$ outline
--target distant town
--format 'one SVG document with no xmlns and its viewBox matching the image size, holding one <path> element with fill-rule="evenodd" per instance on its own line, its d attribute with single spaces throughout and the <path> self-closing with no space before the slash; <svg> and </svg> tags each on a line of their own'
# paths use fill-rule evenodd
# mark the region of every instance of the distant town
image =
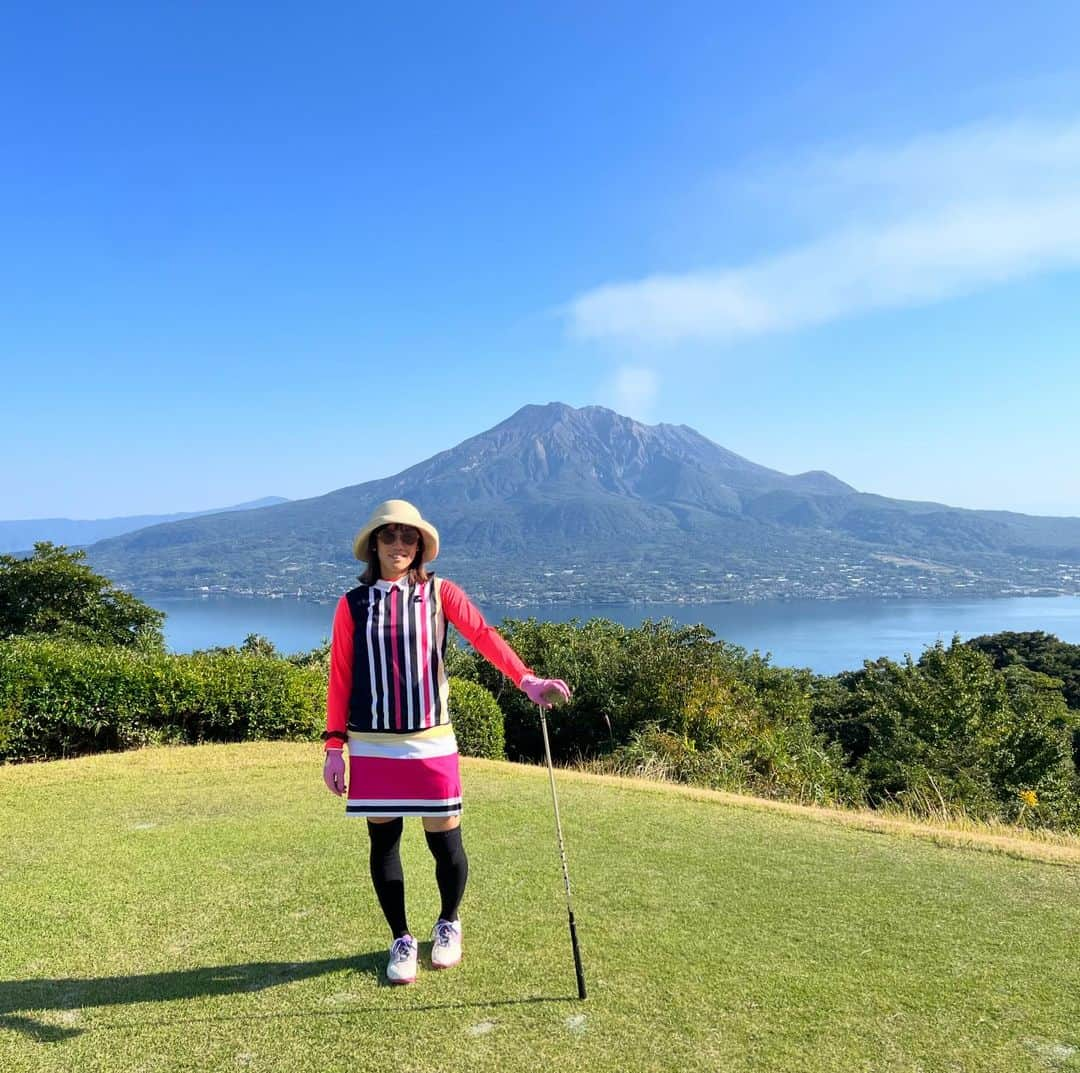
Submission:
<svg viewBox="0 0 1080 1073">
<path fill-rule="evenodd" d="M 1080 564 L 988 557 L 985 564 L 963 567 L 880 553 L 869 553 L 863 557 L 834 560 L 794 559 L 781 571 L 750 561 L 726 563 L 723 568 L 701 566 L 690 570 L 614 561 L 591 562 L 523 563 L 517 560 L 487 564 L 483 569 L 466 559 L 447 559 L 436 564 L 440 571 L 462 583 L 476 599 L 512 608 L 559 604 L 616 604 L 748 602 L 783 599 L 839 600 L 863 597 L 887 599 L 1080 595 Z M 330 600 L 357 584 L 358 567 L 324 562 L 312 567 L 284 559 L 279 573 L 269 574 L 260 584 L 208 584 L 180 590 L 186 594 L 197 594 Z"/>
</svg>

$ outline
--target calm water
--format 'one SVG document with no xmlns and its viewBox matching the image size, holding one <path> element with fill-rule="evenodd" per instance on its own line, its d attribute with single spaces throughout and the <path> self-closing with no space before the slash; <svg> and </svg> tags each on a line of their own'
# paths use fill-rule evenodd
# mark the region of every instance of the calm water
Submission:
<svg viewBox="0 0 1080 1073">
<path fill-rule="evenodd" d="M 975 601 L 781 601 L 746 604 L 693 605 L 669 604 L 612 606 L 564 605 L 547 608 L 511 609 L 488 605 L 481 607 L 489 621 L 530 616 L 552 621 L 600 616 L 633 626 L 645 618 L 669 617 L 682 624 L 704 623 L 719 637 L 749 648 L 771 653 L 776 664 L 808 667 L 824 675 L 859 667 L 864 658 L 915 656 L 939 638 L 947 643 L 956 632 L 963 638 L 1006 630 L 1044 630 L 1072 643 L 1080 643 L 1080 597 L 1016 598 Z M 218 645 L 240 644 L 248 633 L 265 634 L 282 652 L 306 651 L 330 634 L 334 605 L 306 603 L 292 599 L 193 598 L 149 598 L 149 602 L 167 613 L 165 633 L 170 650 L 181 652 Z"/>
</svg>

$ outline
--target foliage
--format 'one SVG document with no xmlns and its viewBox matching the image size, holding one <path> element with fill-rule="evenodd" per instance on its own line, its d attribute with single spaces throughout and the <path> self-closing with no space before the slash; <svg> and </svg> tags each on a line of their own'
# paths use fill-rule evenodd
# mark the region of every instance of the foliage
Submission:
<svg viewBox="0 0 1080 1073">
<path fill-rule="evenodd" d="M 682 781 L 804 801 L 847 804 L 896 802 L 913 811 L 956 812 L 1036 826 L 1080 826 L 1080 779 L 1071 744 L 1080 731 L 1080 719 L 1066 708 L 1058 680 L 1016 663 L 999 671 L 981 650 L 958 643 L 928 649 L 919 660 L 867 662 L 861 670 L 826 678 L 772 665 L 766 657 L 714 639 L 709 629 L 646 621 L 633 630 L 602 619 L 562 624 L 506 620 L 501 631 L 537 674 L 567 679 L 576 690 L 571 704 L 549 715 L 554 759 L 612 770 L 639 770 Z M 534 706 L 485 661 L 460 655 L 461 666 L 493 692 L 506 716 L 507 753 L 513 758 L 535 761 L 543 754 Z"/>
<path fill-rule="evenodd" d="M 1018 665 L 1060 681 L 1065 702 L 1072 709 L 1080 710 L 1080 645 L 1063 642 L 1053 635 L 1042 631 L 1020 632 L 1005 631 L 996 634 L 978 636 L 965 642 L 967 646 L 988 654 L 997 669 Z"/>
<path fill-rule="evenodd" d="M 948 648 L 939 642 L 915 661 L 908 657 L 902 664 L 882 658 L 815 688 L 814 723 L 845 749 L 856 771 L 865 778 L 871 803 L 880 804 L 891 800 L 944 814 L 955 809 L 975 818 L 1025 819 L 1028 823 L 1073 826 L 1080 820 L 1080 781 L 1072 758 L 1072 734 L 1078 720 L 1067 708 L 1055 680 L 1017 665 L 1001 673 L 984 652 L 955 640 Z"/>
<path fill-rule="evenodd" d="M 196 650 L 197 654 L 235 654 L 240 653 L 268 658 L 277 658 L 279 654 L 273 642 L 262 634 L 254 633 L 248 633 L 240 646 L 232 645 L 218 645 Z"/>
<path fill-rule="evenodd" d="M 86 643 L 151 648 L 163 646 L 161 628 L 165 616 L 129 593 L 116 588 L 109 579 L 93 572 L 85 562 L 85 551 L 71 551 L 47 542 L 38 542 L 29 559 L 0 554 L 0 638 L 24 635 L 59 636 Z"/>
<path fill-rule="evenodd" d="M 322 643 L 310 651 L 297 653 L 289 656 L 288 660 L 295 665 L 301 667 L 320 670 L 326 680 L 329 676 L 331 644 L 330 639 L 325 639 Z"/>
<path fill-rule="evenodd" d="M 275 658 L 279 655 L 274 644 L 263 635 L 255 633 L 250 633 L 245 638 L 239 650 L 246 654 L 268 658 Z"/>
<path fill-rule="evenodd" d="M 461 678 L 451 677 L 449 682 L 450 694 L 449 700 L 451 717 L 459 749 L 462 755 L 495 759 L 504 759 L 504 728 L 502 711 L 490 692 L 478 683 Z"/>
<path fill-rule="evenodd" d="M 449 678 L 463 678 L 474 682 L 477 678 L 477 669 L 480 659 L 472 649 L 462 645 L 456 630 L 449 626 L 445 656 L 445 669 Z"/>
<path fill-rule="evenodd" d="M 325 709 L 325 679 L 318 670 L 301 668 L 283 660 L 236 652 L 169 655 L 162 652 L 140 652 L 117 646 L 96 646 L 48 639 L 18 638 L 0 642 L 0 760 L 40 760 L 154 744 L 287 738 L 314 738 L 322 728 Z"/>
<path fill-rule="evenodd" d="M 1005 670 L 1016 665 L 1047 676 L 1059 682 L 1066 706 L 1080 713 L 1080 645 L 1063 642 L 1055 636 L 1042 631 L 1020 632 L 1005 631 L 995 634 L 976 637 L 965 643 L 989 655 L 997 668 Z M 1080 724 L 1073 734 L 1073 761 L 1080 771 Z"/>
<path fill-rule="evenodd" d="M 298 652 L 283 657 L 272 641 L 263 635 L 256 633 L 249 633 L 240 646 L 216 646 L 198 651 L 202 654 L 228 653 L 249 655 L 275 659 L 285 659 L 294 666 L 322 671 L 324 678 L 329 678 L 331 642 L 328 637 L 311 650 Z"/>
<path fill-rule="evenodd" d="M 540 622 L 533 618 L 523 621 L 505 620 L 500 631 L 527 664 L 540 676 L 561 678 L 572 684 L 575 697 L 570 705 L 553 709 L 547 718 L 553 756 L 562 760 L 599 750 L 610 739 L 609 729 L 624 709 L 624 659 L 621 645 L 626 629 L 604 619 L 594 619 L 585 624 Z M 543 747 L 536 707 L 487 661 L 476 660 L 476 678 L 497 698 L 505 718 L 507 755 L 512 759 L 535 761 L 543 758 Z"/>
<path fill-rule="evenodd" d="M 909 811 L 1080 829 L 1080 711 L 1068 707 L 1080 686 L 1080 648 L 1043 633 L 1003 634 L 928 648 L 919 659 L 867 661 L 861 669 L 828 678 L 772 665 L 768 658 L 718 640 L 706 627 L 647 621 L 632 629 L 604 619 L 555 623 L 533 619 L 504 621 L 502 633 L 536 674 L 566 679 L 575 690 L 571 703 L 547 714 L 554 760 L 811 803 L 900 805 Z M 221 741 L 268 737 L 314 737 L 322 727 L 331 644 L 282 659 L 269 639 L 250 633 L 242 645 L 180 656 L 165 655 L 160 641 L 160 616 L 88 570 L 78 554 L 40 544 L 32 561 L 0 557 L 0 592 L 9 621 L 34 626 L 0 642 L 0 760 L 40 759 L 164 742 Z M 472 650 L 451 640 L 447 650 L 451 710 L 461 750 L 466 755 L 539 761 L 544 753 L 536 710 L 526 696 Z M 85 642 L 104 635 L 105 645 Z"/>
<path fill-rule="evenodd" d="M 657 752 L 656 763 L 670 767 L 677 779 L 817 802 L 855 802 L 862 799 L 861 780 L 846 768 L 841 750 L 816 731 L 810 720 L 809 673 L 772 667 L 766 659 L 718 641 L 705 626 L 678 627 L 669 621 L 646 621 L 632 630 L 605 619 L 564 623 L 529 621 L 506 620 L 501 629 L 523 660 L 540 675 L 565 679 L 575 688 L 571 705 L 553 710 L 548 717 L 553 757 L 560 761 L 586 761 L 610 755 L 615 770 L 642 761 L 649 749 Z M 476 659 L 471 672 L 496 695 L 506 717 L 507 751 L 512 758 L 536 761 L 544 755 L 535 706 L 488 664 Z M 693 753 L 693 762 L 669 764 L 672 742 Z"/>
</svg>

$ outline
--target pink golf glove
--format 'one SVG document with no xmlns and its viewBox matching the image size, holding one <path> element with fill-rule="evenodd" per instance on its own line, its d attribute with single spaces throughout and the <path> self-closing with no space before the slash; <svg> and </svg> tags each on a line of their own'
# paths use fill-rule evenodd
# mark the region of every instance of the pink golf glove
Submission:
<svg viewBox="0 0 1080 1073">
<path fill-rule="evenodd" d="M 531 675 L 526 675 L 521 680 L 520 687 L 534 704 L 547 708 L 569 701 L 571 697 L 571 691 L 565 682 L 559 679 L 544 679 Z"/>
<path fill-rule="evenodd" d="M 324 781 L 328 789 L 337 796 L 344 794 L 346 789 L 345 778 L 345 767 L 342 749 L 329 749 L 326 753 L 326 758 L 324 764 Z"/>
</svg>

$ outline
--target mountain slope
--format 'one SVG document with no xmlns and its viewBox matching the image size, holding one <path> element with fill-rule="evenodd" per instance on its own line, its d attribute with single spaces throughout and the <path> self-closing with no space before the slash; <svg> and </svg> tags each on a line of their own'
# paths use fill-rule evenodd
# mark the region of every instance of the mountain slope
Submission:
<svg viewBox="0 0 1080 1073">
<path fill-rule="evenodd" d="M 40 540 L 77 547 L 151 526 L 216 513 L 248 510 L 288 502 L 284 498 L 271 496 L 231 506 L 195 512 L 182 512 L 165 515 L 139 515 L 90 520 L 54 518 L 0 521 L 0 553 L 27 550 Z"/>
<path fill-rule="evenodd" d="M 1054 587 L 1066 569 L 1054 560 L 1080 561 L 1080 519 L 1046 519 L 895 500 L 859 492 L 826 472 L 786 475 L 740 457 L 685 426 L 646 426 L 601 407 L 576 408 L 553 403 L 526 407 L 498 425 L 393 476 L 322 495 L 247 512 L 188 519 L 101 542 L 90 549 L 93 563 L 136 588 L 334 594 L 357 574 L 349 552 L 351 537 L 378 501 L 408 498 L 438 525 L 445 550 L 438 565 L 498 602 L 586 599 L 594 600 L 755 598 L 767 595 L 833 596 L 872 591 L 898 595 L 945 591 L 999 592 L 1011 586 Z M 892 560 L 933 560 L 922 571 Z"/>
</svg>

